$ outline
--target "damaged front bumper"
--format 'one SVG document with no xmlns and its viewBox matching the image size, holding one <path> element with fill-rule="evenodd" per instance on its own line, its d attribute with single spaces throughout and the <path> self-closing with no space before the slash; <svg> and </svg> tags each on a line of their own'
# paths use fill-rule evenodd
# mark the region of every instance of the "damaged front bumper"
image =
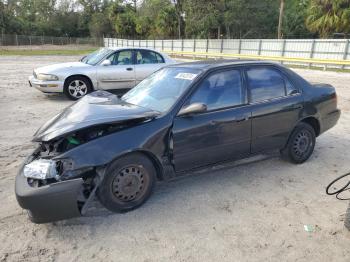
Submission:
<svg viewBox="0 0 350 262">
<path fill-rule="evenodd" d="M 28 183 L 28 179 L 24 176 L 23 171 L 24 165 L 20 170 L 16 178 L 15 185 L 15 192 L 18 203 L 24 209 L 28 210 L 28 214 L 31 221 L 35 223 L 45 223 L 75 217 L 81 215 L 78 203 L 78 197 L 83 185 L 83 179 L 79 178 L 70 180 L 62 181 L 38 187 L 33 187 Z"/>
</svg>

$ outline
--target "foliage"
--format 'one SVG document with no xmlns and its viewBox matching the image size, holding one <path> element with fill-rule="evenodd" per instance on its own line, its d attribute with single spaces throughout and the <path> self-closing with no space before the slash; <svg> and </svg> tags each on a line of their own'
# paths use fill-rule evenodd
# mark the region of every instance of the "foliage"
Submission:
<svg viewBox="0 0 350 262">
<path fill-rule="evenodd" d="M 350 0 L 311 0 L 310 4 L 307 11 L 308 16 L 306 20 L 306 24 L 308 29 L 312 32 L 318 33 L 321 37 L 325 38 L 330 36 L 334 33 L 350 33 Z"/>
<path fill-rule="evenodd" d="M 195 37 L 206 38 L 276 38 L 280 0 L 173 0 L 0 0 L 0 33 L 11 34 L 43 35 L 80 37 L 89 35 L 94 37 L 111 36 L 130 38 L 156 39 L 161 38 L 191 38 Z M 334 33 L 350 33 L 350 0 L 286 0 L 282 31 L 284 37 L 330 37 Z"/>
</svg>

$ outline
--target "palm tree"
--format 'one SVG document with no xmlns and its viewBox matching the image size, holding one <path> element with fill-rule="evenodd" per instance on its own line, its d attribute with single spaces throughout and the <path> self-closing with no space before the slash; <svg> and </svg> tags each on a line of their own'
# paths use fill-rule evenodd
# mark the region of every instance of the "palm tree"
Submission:
<svg viewBox="0 0 350 262">
<path fill-rule="evenodd" d="M 334 33 L 350 33 L 350 0 L 311 0 L 310 4 L 308 8 L 307 13 L 306 25 L 308 29 L 312 32 L 317 33 L 323 38 L 327 38 Z"/>
</svg>

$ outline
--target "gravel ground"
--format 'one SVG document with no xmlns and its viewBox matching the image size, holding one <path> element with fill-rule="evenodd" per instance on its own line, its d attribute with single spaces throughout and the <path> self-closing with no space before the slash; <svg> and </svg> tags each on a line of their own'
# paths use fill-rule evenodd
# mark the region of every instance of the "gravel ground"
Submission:
<svg viewBox="0 0 350 262">
<path fill-rule="evenodd" d="M 342 116 L 337 126 L 317 139 L 315 152 L 309 161 L 301 165 L 295 165 L 282 161 L 278 157 L 258 158 L 248 164 L 235 166 L 230 164 L 221 168 L 212 169 L 167 183 L 159 184 L 150 200 L 138 210 L 124 214 L 112 214 L 97 206 L 88 216 L 50 224 L 36 225 L 28 221 L 26 214 L 17 204 L 14 193 L 14 181 L 17 170 L 21 162 L 34 146 L 30 141 L 32 135 L 41 124 L 71 103 L 61 95 L 48 96 L 28 87 L 27 78 L 35 67 L 63 61 L 76 61 L 79 57 L 55 56 L 39 57 L 0 57 L 0 167 L 2 172 L 0 176 L 0 261 L 164 261 L 168 260 L 181 261 L 350 261 L 350 234 L 343 226 L 344 214 L 348 203 L 325 195 L 325 186 L 334 178 L 349 171 L 350 155 L 349 151 L 350 143 L 350 74 L 342 73 L 302 70 L 295 70 L 310 81 L 325 82 L 333 85 L 337 88 L 339 105 L 342 110 Z M 306 232 L 303 225 L 313 225 L 314 232 Z"/>
</svg>

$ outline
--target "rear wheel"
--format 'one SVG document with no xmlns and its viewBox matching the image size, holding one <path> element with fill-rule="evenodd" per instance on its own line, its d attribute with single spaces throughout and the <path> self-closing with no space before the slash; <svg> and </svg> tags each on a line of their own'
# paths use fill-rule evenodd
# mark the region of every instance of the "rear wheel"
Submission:
<svg viewBox="0 0 350 262">
<path fill-rule="evenodd" d="M 295 128 L 290 136 L 287 144 L 285 148 L 281 151 L 282 157 L 289 161 L 293 163 L 300 164 L 306 161 L 310 157 L 313 152 L 316 138 L 315 133 L 313 127 L 306 123 L 299 123 Z"/>
<path fill-rule="evenodd" d="M 156 171 L 151 161 L 145 156 L 139 153 L 135 153 L 121 158 L 111 163 L 107 169 L 105 176 L 97 192 L 100 201 L 108 210 L 115 212 L 125 212 L 136 208 L 144 203 L 150 196 L 153 190 L 156 180 Z"/>
<path fill-rule="evenodd" d="M 86 77 L 78 76 L 72 76 L 65 81 L 64 90 L 65 95 L 70 99 L 72 100 L 76 100 L 84 96 L 92 91 L 92 87 L 90 82 Z"/>
</svg>

